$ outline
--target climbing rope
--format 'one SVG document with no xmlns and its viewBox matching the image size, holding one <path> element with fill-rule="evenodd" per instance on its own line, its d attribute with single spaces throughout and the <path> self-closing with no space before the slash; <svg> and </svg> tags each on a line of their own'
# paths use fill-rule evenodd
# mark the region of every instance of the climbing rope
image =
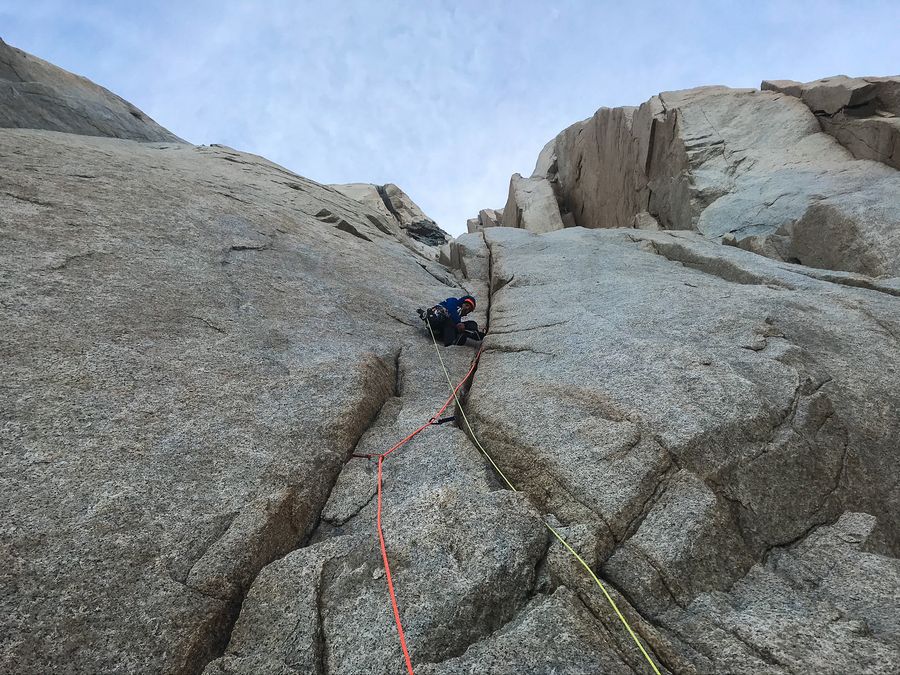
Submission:
<svg viewBox="0 0 900 675">
<path fill-rule="evenodd" d="M 408 675 L 415 675 L 406 641 L 401 619 L 388 557 L 382 523 L 383 465 L 386 458 L 428 428 L 451 421 L 453 417 L 441 418 L 451 403 L 455 403 L 472 441 L 513 493 L 519 492 L 478 439 L 474 432 L 457 394 L 476 369 L 484 348 L 483 345 L 476 354 L 467 373 L 458 384 L 454 387 L 431 326 L 426 321 L 439 362 L 451 393 L 439 410 L 425 423 L 384 452 L 379 454 L 361 454 L 353 453 L 353 457 L 372 459 L 377 459 L 377 499 L 376 522 L 381 552 L 393 614 Z M 621 622 L 656 675 L 661 675 L 659 670 L 609 592 L 590 566 L 551 524 L 544 520 L 543 524 L 588 573 L 599 588 Z"/>
<path fill-rule="evenodd" d="M 600 589 L 621 622 L 656 675 L 660 675 L 660 671 L 612 597 L 607 590 L 605 586 L 587 563 L 552 525 L 545 520 L 544 524 L 548 529 L 576 559 L 587 572 Z M 464 422 L 469 435 L 476 446 L 489 462 L 511 491 L 519 492 L 476 437 L 457 394 L 459 386 L 454 389 L 452 382 L 430 323 L 426 322 L 433 342 L 434 347 L 447 382 L 452 392 L 451 399 L 455 401 L 456 407 Z M 465 379 L 474 371 L 483 350 L 483 346 L 479 350 Z"/>
<path fill-rule="evenodd" d="M 383 489 L 382 468 L 386 457 L 400 448 L 429 427 L 443 424 L 452 420 L 452 417 L 444 418 L 440 417 L 457 397 L 458 392 L 477 367 L 477 356 L 467 373 L 455 388 L 450 383 L 451 393 L 440 409 L 424 424 L 416 429 L 400 441 L 381 454 L 361 454 L 353 453 L 352 457 L 371 459 L 377 459 L 377 499 L 376 522 L 380 547 L 393 614 L 408 675 L 414 675 L 412 664 L 401 620 L 390 567 L 382 524 L 382 497 Z"/>
</svg>

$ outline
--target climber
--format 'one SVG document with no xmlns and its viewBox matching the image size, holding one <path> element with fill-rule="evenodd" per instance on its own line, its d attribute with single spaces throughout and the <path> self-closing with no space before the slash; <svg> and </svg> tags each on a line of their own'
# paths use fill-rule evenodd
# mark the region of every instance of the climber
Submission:
<svg viewBox="0 0 900 675">
<path fill-rule="evenodd" d="M 448 298 L 427 310 L 419 309 L 417 311 L 421 319 L 429 324 L 436 338 L 443 342 L 444 346 L 457 345 L 463 345 L 468 339 L 479 341 L 484 338 L 485 333 L 480 331 L 476 321 L 463 321 L 462 318 L 474 310 L 476 305 L 475 298 L 469 294 L 460 298 Z"/>
</svg>

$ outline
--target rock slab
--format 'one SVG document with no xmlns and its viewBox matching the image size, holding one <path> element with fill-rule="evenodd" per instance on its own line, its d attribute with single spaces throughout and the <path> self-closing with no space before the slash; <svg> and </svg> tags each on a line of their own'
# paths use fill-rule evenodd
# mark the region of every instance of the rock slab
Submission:
<svg viewBox="0 0 900 675">
<path fill-rule="evenodd" d="M 85 78 L 78 76 L 0 41 L 0 128 L 19 128 L 40 129 L 93 136 L 101 136 L 152 142 L 184 142 L 179 138 L 165 129 L 132 104 Z"/>
<path fill-rule="evenodd" d="M 0 420 L 3 532 L 0 557 L 0 672 L 195 673 L 221 651 L 244 595 L 263 566 L 301 546 L 311 533 L 347 456 L 395 388 L 401 337 L 416 329 L 414 309 L 461 291 L 440 281 L 422 258 L 373 223 L 363 205 L 258 157 L 226 148 L 147 143 L 44 131 L 0 129 L 0 310 L 5 328 L 0 343 L 4 368 Z"/>
</svg>

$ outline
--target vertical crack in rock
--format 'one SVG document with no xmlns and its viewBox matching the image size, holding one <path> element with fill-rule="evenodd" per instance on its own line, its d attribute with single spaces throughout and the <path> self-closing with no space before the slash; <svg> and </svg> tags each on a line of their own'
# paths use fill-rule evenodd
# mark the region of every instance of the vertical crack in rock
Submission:
<svg viewBox="0 0 900 675">
<path fill-rule="evenodd" d="M 488 292 L 485 331 L 487 334 L 490 330 L 491 320 L 492 302 L 494 290 L 493 285 L 494 274 L 493 271 L 493 249 L 492 245 L 488 240 L 483 230 L 481 236 L 488 252 L 488 277 L 486 281 Z M 474 380 L 474 372 L 473 377 Z"/>
<path fill-rule="evenodd" d="M 486 634 L 481 635 L 446 654 L 438 661 L 428 662 L 435 665 L 460 656 L 465 653 L 474 645 L 488 640 L 514 622 L 526 608 L 529 600 L 539 593 L 539 583 L 540 571 L 544 566 L 552 543 L 548 533 L 545 541 L 545 545 L 534 565 L 534 576 L 533 583 L 524 597 L 515 597 L 509 598 L 513 606 L 507 611 L 497 611 L 496 616 L 501 617 L 507 615 L 505 620 L 495 621 Z M 494 290 L 492 281 L 493 277 L 493 249 L 482 231 L 481 236 L 487 248 L 488 254 L 488 268 L 485 331 L 489 332 L 492 302 Z M 481 454 L 472 437 L 474 430 L 464 428 L 461 420 L 462 416 L 457 408 L 455 426 L 461 430 L 477 452 L 481 462 L 487 461 Z M 457 407 L 462 406 L 466 401 L 478 370 L 477 364 L 469 379 L 467 386 L 463 388 L 458 397 Z M 501 484 L 503 489 L 507 489 L 506 484 Z"/>
<path fill-rule="evenodd" d="M 290 553 L 306 546 L 322 522 L 322 513 L 334 489 L 343 468 L 352 457 L 353 452 L 366 432 L 376 421 L 391 392 L 395 391 L 399 385 L 399 376 L 396 371 L 399 366 L 399 348 L 389 360 L 379 358 L 379 362 L 384 366 L 384 376 L 391 386 L 364 386 L 368 398 L 377 397 L 377 401 L 360 400 L 358 410 L 363 411 L 370 407 L 372 411 L 351 442 L 342 463 L 322 478 L 327 482 L 327 487 L 315 507 L 315 518 L 310 518 L 305 525 L 295 521 L 298 491 L 296 486 L 289 486 L 278 503 L 280 507 L 271 512 L 267 506 L 265 510 L 266 520 L 257 538 L 270 539 L 268 531 L 280 522 L 282 526 L 293 532 L 293 543 L 286 546 L 275 544 L 270 554 L 251 567 L 244 579 L 228 579 L 230 593 L 224 596 L 213 594 L 188 579 L 184 584 L 196 592 L 223 600 L 224 605 L 220 615 L 210 620 L 217 626 L 208 637 L 198 640 L 190 651 L 196 655 L 187 661 L 186 672 L 201 674 L 208 664 L 225 654 L 245 598 L 260 572 L 268 565 Z M 228 534 L 227 529 L 219 539 L 224 539 Z M 393 364 L 394 373 L 387 364 Z M 245 510 L 255 502 L 245 505 Z M 194 566 L 203 561 L 203 556 Z M 317 603 L 322 598 L 317 594 Z M 252 546 L 252 542 L 248 541 L 247 546 Z"/>
<path fill-rule="evenodd" d="M 649 493 L 643 502 L 639 510 L 618 536 L 612 531 L 614 539 L 614 549 L 631 538 L 638 530 L 651 511 L 667 490 L 672 479 L 680 469 L 671 452 L 660 445 L 666 452 L 668 463 L 659 474 L 656 486 Z"/>
<path fill-rule="evenodd" d="M 642 663 L 636 664 L 640 656 L 625 654 L 621 635 L 611 635 L 612 630 L 624 629 L 615 617 L 601 618 L 581 596 L 579 591 L 576 595 L 607 633 L 607 641 L 620 661 L 635 673 L 644 672 Z M 512 611 L 509 620 L 498 626 L 489 634 L 466 646 L 463 652 L 477 642 L 488 640 L 505 626 L 517 619 L 530 599 L 542 592 L 541 577 L 555 540 L 548 534 L 547 545 L 535 566 L 535 578 L 525 603 Z M 679 468 L 676 459 L 672 453 L 667 451 L 670 460 L 660 473 L 657 483 L 642 507 L 641 512 L 631 521 L 629 529 L 636 529 L 643 518 L 655 502 L 667 488 L 669 480 Z M 494 295 L 504 284 L 497 286 L 494 274 L 494 248 L 482 231 L 481 235 L 488 251 L 488 262 L 486 331 L 490 325 Z M 567 492 L 571 500 L 598 517 L 597 524 L 605 527 L 613 539 L 617 540 L 617 546 L 627 536 L 616 537 L 610 524 L 602 514 L 578 501 L 552 473 L 547 470 L 546 474 L 559 484 L 560 489 Z M 631 626 L 640 634 L 645 647 L 652 652 L 656 662 L 671 672 L 675 672 L 659 654 L 659 648 L 641 632 L 640 626 Z M 622 593 L 615 589 L 632 614 L 638 616 L 640 621 L 660 632 L 664 629 L 639 613 Z M 478 370 L 477 366 L 471 377 L 470 382 L 460 398 L 460 405 L 466 404 Z M 526 499 L 540 508 L 540 504 L 527 492 L 521 492 Z M 475 445 L 473 438 L 474 429 L 463 429 L 470 441 Z M 503 489 L 507 489 L 506 484 L 498 478 L 498 483 Z M 615 626 L 607 626 L 607 621 L 615 621 Z M 666 583 L 658 569 L 662 583 Z M 591 580 L 591 590 L 596 590 Z M 459 419 L 456 426 L 461 426 Z M 632 639 L 626 635 L 625 640 Z"/>
<path fill-rule="evenodd" d="M 402 225 L 402 217 L 393 204 L 387 193 L 384 185 L 375 185 L 378 194 L 385 206 L 398 223 L 398 225 Z"/>
<path fill-rule="evenodd" d="M 612 648 L 616 655 L 622 663 L 637 675 L 644 673 L 644 669 L 640 668 L 636 669 L 632 664 L 632 660 L 623 650 L 618 640 L 615 639 L 602 617 L 598 613 L 592 609 L 590 605 L 584 601 L 580 594 L 575 594 L 579 602 L 591 615 L 600 626 L 602 626 L 607 636 L 607 642 Z M 657 662 L 661 662 L 657 656 Z"/>
<path fill-rule="evenodd" d="M 394 397 L 402 397 L 402 381 L 401 358 L 403 349 L 402 344 L 395 354 L 394 361 L 395 374 L 394 387 Z M 378 415 L 372 420 L 369 426 L 377 420 Z"/>
<path fill-rule="evenodd" d="M 573 579 L 563 582 L 570 588 L 574 589 L 576 598 L 586 609 L 604 632 L 605 641 L 623 664 L 636 674 L 643 674 L 649 672 L 648 664 L 605 598 L 597 594 L 598 590 L 591 579 Z M 631 627 L 663 674 L 696 672 L 675 646 L 665 627 L 648 619 L 636 609 L 628 594 L 607 579 L 604 584 L 629 622 Z"/>
<path fill-rule="evenodd" d="M 323 606 L 323 599 L 325 591 L 325 578 L 327 567 L 327 562 L 322 565 L 319 575 L 316 593 L 316 612 L 317 626 L 315 646 L 316 652 L 316 663 L 318 670 L 317 675 L 328 675 L 329 671 L 327 640 L 325 629 Z"/>
</svg>

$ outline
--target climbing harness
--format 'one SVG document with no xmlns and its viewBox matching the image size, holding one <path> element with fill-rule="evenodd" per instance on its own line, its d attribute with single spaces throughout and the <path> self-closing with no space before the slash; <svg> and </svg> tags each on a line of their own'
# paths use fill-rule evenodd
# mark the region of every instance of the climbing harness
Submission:
<svg viewBox="0 0 900 675">
<path fill-rule="evenodd" d="M 587 563 L 554 527 L 545 520 L 541 521 L 548 529 L 576 559 L 588 573 L 600 589 L 621 622 L 656 675 L 661 675 L 655 663 L 607 590 L 605 586 Z M 470 424 L 462 405 L 457 396 L 458 387 L 454 389 L 448 372 L 433 332 L 429 324 L 429 329 L 435 350 L 449 386 L 452 392 L 451 398 L 455 401 L 456 407 L 464 422 L 469 435 L 477 447 L 504 481 L 511 491 L 518 492 L 518 490 L 502 471 L 477 438 Z M 483 346 L 477 354 L 469 373 L 473 371 L 483 351 Z"/>
<path fill-rule="evenodd" d="M 352 454 L 356 458 L 377 459 L 377 494 L 376 523 L 380 547 L 393 614 L 408 675 L 415 675 L 405 637 L 395 592 L 382 525 L 382 495 L 383 491 L 382 468 L 386 458 L 429 427 L 443 424 L 455 420 L 455 416 L 440 417 L 453 402 L 461 417 L 472 441 L 512 492 L 520 492 L 503 472 L 475 435 L 458 396 L 458 392 L 469 379 L 477 367 L 484 348 L 483 345 L 477 352 L 468 371 L 461 381 L 454 387 L 430 323 L 426 321 L 433 344 L 451 393 L 439 410 L 425 423 L 383 453 L 379 454 Z M 621 622 L 656 675 L 661 675 L 658 668 L 605 586 L 590 566 L 554 527 L 544 519 L 543 524 L 588 573 L 599 588 Z"/>
</svg>

